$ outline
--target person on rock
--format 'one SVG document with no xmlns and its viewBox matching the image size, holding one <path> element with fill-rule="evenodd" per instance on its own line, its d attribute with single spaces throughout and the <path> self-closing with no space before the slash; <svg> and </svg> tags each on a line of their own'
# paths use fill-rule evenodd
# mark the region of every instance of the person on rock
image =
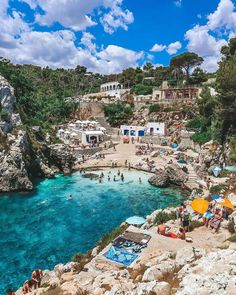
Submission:
<svg viewBox="0 0 236 295">
<path fill-rule="evenodd" d="M 15 295 L 15 293 L 12 289 L 8 289 L 7 291 L 7 295 Z"/>
<path fill-rule="evenodd" d="M 41 281 L 43 274 L 42 270 L 38 269 L 36 271 L 35 269 L 32 273 L 32 279 L 35 283 L 36 284 L 36 288 L 39 288 L 40 286 Z"/>
</svg>

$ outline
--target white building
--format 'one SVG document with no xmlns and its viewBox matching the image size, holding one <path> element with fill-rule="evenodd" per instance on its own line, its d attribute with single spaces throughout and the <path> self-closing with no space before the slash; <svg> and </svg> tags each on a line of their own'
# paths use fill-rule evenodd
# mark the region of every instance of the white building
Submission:
<svg viewBox="0 0 236 295">
<path fill-rule="evenodd" d="M 120 131 L 121 135 L 125 135 L 133 137 L 143 137 L 145 134 L 145 127 L 141 126 L 133 126 L 125 125 L 121 125 L 120 127 Z"/>
<path fill-rule="evenodd" d="M 104 137 L 104 133 L 101 131 L 93 130 L 95 131 L 86 131 L 82 132 L 82 144 L 86 145 L 90 143 L 99 143 L 103 141 Z"/>
<path fill-rule="evenodd" d="M 146 134 L 149 135 L 166 135 L 166 130 L 165 123 L 159 123 L 153 122 L 149 122 L 146 126 Z"/>
<path fill-rule="evenodd" d="M 119 90 L 124 88 L 122 84 L 121 84 L 117 81 L 113 81 L 115 82 L 110 82 L 102 84 L 100 87 L 100 91 L 102 92 L 106 92 Z"/>
<path fill-rule="evenodd" d="M 120 134 L 124 136 L 127 135 L 127 136 L 136 137 L 142 137 L 146 135 L 158 135 L 162 136 L 166 135 L 166 132 L 165 123 L 161 123 L 151 122 L 145 126 L 141 126 L 125 125 L 121 125 L 120 128 Z"/>
</svg>

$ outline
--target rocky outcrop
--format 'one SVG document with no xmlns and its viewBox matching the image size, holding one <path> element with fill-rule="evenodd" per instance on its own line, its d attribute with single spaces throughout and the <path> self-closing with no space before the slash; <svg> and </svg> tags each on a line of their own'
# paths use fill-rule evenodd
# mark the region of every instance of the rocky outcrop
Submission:
<svg viewBox="0 0 236 295">
<path fill-rule="evenodd" d="M 0 76 L 0 164 L 0 192 L 23 191 L 28 191 L 33 189 L 33 184 L 32 182 L 35 177 L 46 177 L 50 178 L 54 176 L 55 172 L 61 172 L 68 174 L 72 172 L 72 168 L 75 160 L 67 146 L 63 145 L 50 145 L 51 138 L 48 134 L 44 135 L 39 125 L 31 128 L 27 128 L 27 131 L 22 129 L 20 116 L 16 111 L 15 107 L 16 99 L 14 95 L 14 90 L 8 82 L 4 78 Z"/>
<path fill-rule="evenodd" d="M 12 135 L 8 134 L 6 143 L 9 150 L 5 150 L 0 156 L 0 192 L 5 192 L 23 190 L 30 190 L 34 187 L 29 177 L 27 170 L 27 165 L 24 157 L 28 152 L 29 147 L 27 142 L 26 133 L 22 131 L 20 131 L 17 136 Z"/>
<path fill-rule="evenodd" d="M 14 95 L 14 90 L 8 82 L 1 75 L 0 77 L 0 110 L 2 114 L 4 113 L 4 117 L 3 115 L 0 118 L 0 130 L 1 128 L 4 133 L 10 132 L 14 127 L 21 125 L 21 121 L 20 116 L 19 114 L 15 112 L 15 107 L 16 99 Z"/>
<path fill-rule="evenodd" d="M 49 166 L 56 166 L 59 170 L 65 174 L 69 174 L 71 173 L 76 159 L 75 158 L 71 152 L 67 145 L 63 144 L 53 144 L 55 145 L 50 145 L 48 148 L 49 153 L 48 156 L 48 160 Z"/>
<path fill-rule="evenodd" d="M 170 185 L 178 185 L 178 186 L 185 182 L 187 179 L 187 174 L 183 172 L 181 168 L 177 165 L 173 164 L 166 167 L 167 168 L 163 171 L 159 170 L 156 174 L 157 175 L 153 176 L 149 179 L 149 183 L 158 187 L 165 188 L 163 187 L 167 187 Z"/>
</svg>

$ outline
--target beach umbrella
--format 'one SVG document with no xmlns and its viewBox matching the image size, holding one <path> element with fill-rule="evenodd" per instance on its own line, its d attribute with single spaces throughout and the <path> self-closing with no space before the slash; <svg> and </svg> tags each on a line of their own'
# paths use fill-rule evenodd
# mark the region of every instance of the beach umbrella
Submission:
<svg viewBox="0 0 236 295">
<path fill-rule="evenodd" d="M 215 200 L 216 200 L 220 198 L 221 198 L 221 196 L 215 195 L 211 196 L 211 198 Z"/>
<path fill-rule="evenodd" d="M 133 217 L 128 217 L 130 218 L 126 219 L 126 223 L 127 223 L 131 225 L 141 225 L 145 223 L 146 221 L 143 217 L 135 216 L 131 216 Z"/>
<path fill-rule="evenodd" d="M 187 164 L 187 161 L 182 159 L 183 160 L 178 160 L 177 162 L 181 164 Z"/>
<path fill-rule="evenodd" d="M 225 170 L 232 172 L 236 172 L 236 166 L 225 166 L 224 169 Z"/>
<path fill-rule="evenodd" d="M 219 166 L 213 166 L 211 169 L 215 177 L 218 177 L 222 170 Z"/>
<path fill-rule="evenodd" d="M 196 200 L 192 201 L 191 206 L 193 210 L 201 214 L 203 214 L 207 211 L 209 203 L 209 202 L 203 199 L 194 199 Z"/>
<path fill-rule="evenodd" d="M 218 205 L 226 207 L 232 209 L 234 209 L 234 206 L 229 199 L 226 199 L 222 202 L 218 203 Z"/>
</svg>

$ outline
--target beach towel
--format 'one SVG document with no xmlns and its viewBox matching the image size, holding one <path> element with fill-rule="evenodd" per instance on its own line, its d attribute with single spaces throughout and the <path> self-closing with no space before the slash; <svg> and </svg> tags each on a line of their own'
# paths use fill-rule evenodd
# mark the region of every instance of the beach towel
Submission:
<svg viewBox="0 0 236 295">
<path fill-rule="evenodd" d="M 133 261 L 139 257 L 139 255 L 138 254 L 130 253 L 126 251 L 123 249 L 117 248 L 113 246 L 111 246 L 107 252 L 103 254 L 106 258 L 115 262 L 122 264 L 126 266 L 129 266 Z"/>
</svg>

